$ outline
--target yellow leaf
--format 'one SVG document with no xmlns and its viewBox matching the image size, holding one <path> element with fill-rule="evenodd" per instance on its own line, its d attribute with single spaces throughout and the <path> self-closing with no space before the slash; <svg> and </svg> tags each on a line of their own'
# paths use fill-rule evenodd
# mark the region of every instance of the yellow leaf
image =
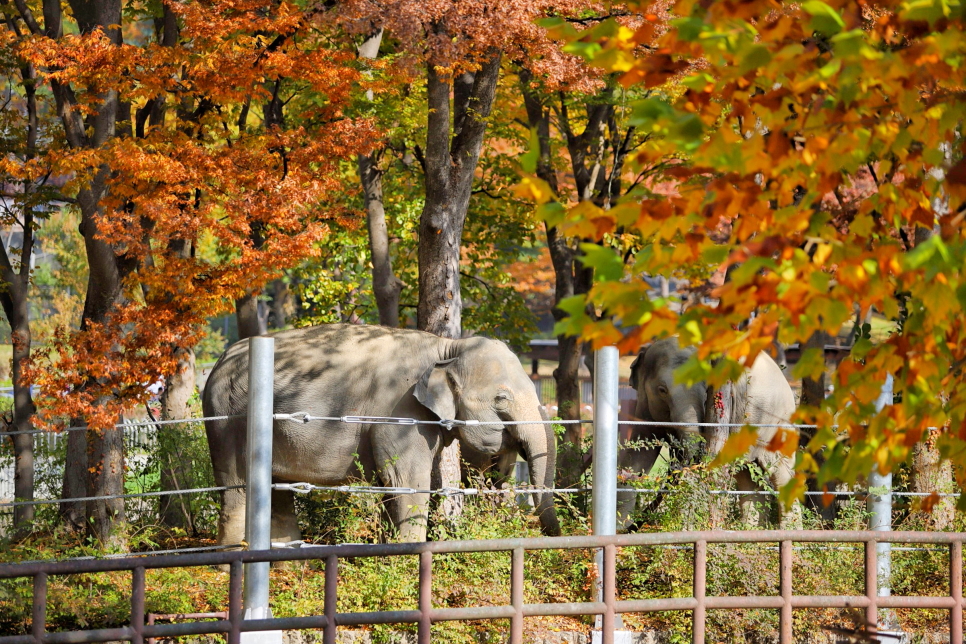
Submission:
<svg viewBox="0 0 966 644">
<path fill-rule="evenodd" d="M 780 488 L 779 493 L 779 499 L 782 505 L 786 510 L 791 508 L 794 501 L 802 499 L 807 489 L 806 478 L 804 474 L 798 473 L 790 481 Z"/>
<path fill-rule="evenodd" d="M 554 197 L 553 191 L 547 183 L 538 177 L 532 176 L 525 176 L 513 189 L 514 194 L 523 199 L 527 199 L 533 201 L 539 205 L 545 204 Z"/>
<path fill-rule="evenodd" d="M 768 451 L 779 452 L 789 458 L 795 455 L 799 441 L 799 434 L 789 429 L 780 428 L 775 434 L 767 447 Z"/>
<path fill-rule="evenodd" d="M 832 245 L 830 244 L 821 243 L 817 245 L 813 258 L 813 262 L 819 266 L 823 265 L 832 253 Z"/>
<path fill-rule="evenodd" d="M 721 451 L 714 459 L 709 467 L 718 467 L 727 464 L 744 456 L 757 441 L 757 429 L 750 426 L 744 426 L 734 433 L 730 435 Z"/>
</svg>

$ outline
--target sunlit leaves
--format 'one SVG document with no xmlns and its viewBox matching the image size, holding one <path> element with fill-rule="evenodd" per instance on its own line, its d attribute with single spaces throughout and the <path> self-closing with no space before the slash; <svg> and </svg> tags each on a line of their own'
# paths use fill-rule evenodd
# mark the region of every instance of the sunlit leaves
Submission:
<svg viewBox="0 0 966 644">
<path fill-rule="evenodd" d="M 944 0 L 915 0 L 889 7 L 813 0 L 795 5 L 678 2 L 666 33 L 642 25 L 637 41 L 650 44 L 629 70 L 612 65 L 626 86 L 658 90 L 630 105 L 633 124 L 650 135 L 633 161 L 642 169 L 664 162 L 661 173 L 641 190 L 636 215 L 623 204 L 608 211 L 554 212 L 557 225 L 597 236 L 606 252 L 631 240 L 641 250 L 625 254 L 625 271 L 602 261 L 604 251 L 584 251 L 603 269 L 585 302 L 620 328 L 622 349 L 670 332 L 697 344 L 700 359 L 717 359 L 716 365 L 748 363 L 775 340 L 802 344 L 818 330 L 834 335 L 861 324 L 873 311 L 891 331 L 858 338 L 853 353 L 837 370 L 834 393 L 822 408 L 804 412 L 801 418 L 842 428 L 807 447 L 811 452 L 826 446 L 824 465 L 803 456 L 798 469 L 823 481 L 862 478 L 872 466 L 887 470 L 906 458 L 928 425 L 948 428 L 939 442 L 949 457 L 966 464 L 966 372 L 966 212 L 966 168 L 961 133 L 966 114 L 962 83 L 966 54 L 963 4 Z M 661 299 L 649 299 L 641 274 L 683 276 L 700 285 L 720 266 L 730 267 L 728 282 L 705 290 L 707 300 L 691 303 L 682 315 Z M 874 404 L 887 373 L 895 376 L 896 404 L 877 413 Z M 825 368 L 821 350 L 804 353 L 795 375 L 815 376 Z M 606 338 L 600 324 L 590 325 L 575 301 L 570 306 L 581 321 L 560 328 Z M 584 54 L 602 60 L 616 44 L 601 38 L 597 55 L 584 34 Z M 689 373 L 720 383 L 726 373 L 690 366 Z M 805 479 L 799 477 L 784 495 L 798 494 Z M 733 453 L 744 452 L 738 433 Z"/>
<path fill-rule="evenodd" d="M 159 43 L 148 37 L 117 46 L 101 32 L 55 38 L 23 35 L 12 44 L 14 52 L 37 67 L 45 113 L 58 113 L 48 87 L 55 83 L 69 87 L 72 100 L 63 107 L 89 118 L 97 113 L 106 92 L 116 92 L 127 111 L 119 115 L 114 134 L 95 138 L 83 133 L 42 153 L 55 175 L 69 178 L 64 193 L 84 196 L 85 227 L 96 225 L 97 239 L 124 267 L 123 281 L 109 311 L 80 331 L 61 331 L 48 351 L 40 353 L 26 376 L 44 392 L 39 402 L 49 421 L 84 416 L 92 427 L 113 426 L 123 408 L 146 400 L 146 385 L 175 370 L 177 348 L 194 346 L 208 318 L 232 310 L 236 299 L 258 288 L 285 269 L 320 253 L 319 243 L 333 226 L 358 225 L 358 216 L 343 207 L 340 163 L 371 147 L 375 133 L 370 119 L 346 119 L 345 110 L 360 77 L 351 50 L 334 50 L 320 31 L 316 9 L 302 10 L 288 2 L 240 1 L 199 4 L 170 3 L 180 25 L 180 38 Z M 284 102 L 300 106 L 299 120 L 269 119 L 265 105 L 279 91 Z M 104 194 L 91 195 L 88 189 L 94 177 L 106 177 Z"/>
</svg>

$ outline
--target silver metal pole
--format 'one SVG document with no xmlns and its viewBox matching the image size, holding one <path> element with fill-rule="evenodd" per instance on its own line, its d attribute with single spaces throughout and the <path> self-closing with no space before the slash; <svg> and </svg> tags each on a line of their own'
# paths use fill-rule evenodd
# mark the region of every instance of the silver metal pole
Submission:
<svg viewBox="0 0 966 644">
<path fill-rule="evenodd" d="M 868 478 L 868 485 L 871 490 L 877 490 L 881 493 L 870 494 L 867 503 L 867 509 L 870 514 L 869 523 L 869 529 L 877 531 L 892 531 L 891 519 L 892 509 L 892 473 L 880 474 L 877 467 L 873 466 Z M 877 554 L 877 562 L 878 596 L 886 597 L 890 595 L 891 555 L 891 544 L 879 542 L 876 546 Z M 892 404 L 893 396 L 893 378 L 890 373 L 886 379 L 875 405 L 876 412 L 881 411 L 884 407 Z"/>
<path fill-rule="evenodd" d="M 249 550 L 271 550 L 271 479 L 272 475 L 274 338 L 261 336 L 249 338 L 249 365 L 247 441 L 246 539 Z M 245 563 L 244 578 L 244 595 L 245 619 L 266 619 L 271 617 L 269 606 L 269 562 Z M 281 631 L 242 633 L 242 642 L 281 642 Z"/>
<path fill-rule="evenodd" d="M 594 423 L 593 456 L 592 526 L 594 535 L 616 535 L 616 524 L 619 389 L 619 353 L 616 347 L 605 347 L 595 352 L 594 387 Z M 603 601 L 603 549 L 599 549 L 595 556 L 598 574 L 596 586 L 596 601 Z M 601 629 L 602 621 L 598 615 L 598 622 L 597 629 Z M 622 628 L 619 623 L 615 628 Z"/>
</svg>

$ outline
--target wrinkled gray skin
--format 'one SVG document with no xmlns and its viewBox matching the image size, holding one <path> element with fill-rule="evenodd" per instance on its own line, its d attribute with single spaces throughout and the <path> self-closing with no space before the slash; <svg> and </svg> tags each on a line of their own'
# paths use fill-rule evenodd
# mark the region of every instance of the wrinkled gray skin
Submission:
<svg viewBox="0 0 966 644">
<path fill-rule="evenodd" d="M 758 424 L 788 423 L 796 407 L 794 395 L 781 370 L 770 356 L 760 353 L 751 369 L 734 385 L 735 401 L 732 418 L 714 418 L 713 394 L 705 383 L 699 382 L 689 387 L 674 382 L 674 370 L 684 364 L 694 352 L 694 347 L 681 348 L 675 337 L 660 340 L 643 349 L 633 364 L 630 382 L 637 392 L 636 416 L 641 420 L 680 423 L 724 422 Z M 772 485 L 777 488 L 789 481 L 793 473 L 793 460 L 779 453 L 768 451 L 765 447 L 779 429 L 775 428 L 759 428 L 757 442 L 746 455 L 747 460 L 757 463 L 767 475 Z M 689 433 L 700 433 L 709 439 L 707 429 L 695 426 L 633 426 L 630 439 L 651 441 L 675 435 L 682 439 Z M 648 474 L 659 455 L 660 447 L 621 450 L 618 469 Z M 618 515 L 626 526 L 636 503 L 636 494 L 619 493 Z M 766 495 L 742 495 L 741 501 L 746 520 L 753 518 L 753 504 L 767 501 Z M 761 489 L 751 478 L 746 468 L 742 468 L 736 476 L 738 489 L 753 492 Z M 783 526 L 799 523 L 797 508 L 788 518 L 782 517 Z"/>
<path fill-rule="evenodd" d="M 275 366 L 274 407 L 277 413 L 307 412 L 316 416 L 391 416 L 427 420 L 450 419 L 480 421 L 481 425 L 445 429 L 437 425 L 352 424 L 333 421 L 299 422 L 279 419 L 274 422 L 273 480 L 277 482 L 306 482 L 317 485 L 339 485 L 358 479 L 360 461 L 365 478 L 385 485 L 429 490 L 441 448 L 456 438 L 484 455 L 523 453 L 538 484 L 553 488 L 555 444 L 550 424 L 505 425 L 503 421 L 542 421 L 536 390 L 515 356 L 502 342 L 479 337 L 460 340 L 445 339 L 420 331 L 356 325 L 327 325 L 275 333 Z M 247 407 L 248 341 L 233 344 L 213 368 L 203 391 L 204 416 L 245 415 Z M 246 417 L 205 422 L 216 482 L 220 487 L 246 483 Z M 428 494 L 386 497 L 387 510 L 404 541 L 426 540 Z M 224 491 L 218 531 L 218 544 L 235 544 L 244 538 L 245 490 Z M 272 492 L 272 540 L 276 542 L 300 539 L 291 491 Z M 551 494 L 543 494 L 537 508 L 545 534 L 560 534 Z"/>
</svg>

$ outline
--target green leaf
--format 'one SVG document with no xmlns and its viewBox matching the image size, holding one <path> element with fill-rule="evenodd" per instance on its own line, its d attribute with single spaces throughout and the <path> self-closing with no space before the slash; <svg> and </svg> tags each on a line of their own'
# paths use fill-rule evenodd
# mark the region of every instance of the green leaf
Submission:
<svg viewBox="0 0 966 644">
<path fill-rule="evenodd" d="M 674 110 L 666 99 L 662 97 L 650 97 L 637 102 L 634 107 L 629 120 L 629 124 L 638 127 L 647 131 L 652 131 L 655 126 L 660 127 L 660 121 L 671 119 L 674 115 Z"/>
<path fill-rule="evenodd" d="M 714 78 L 708 74 L 701 72 L 687 77 L 680 82 L 681 85 L 695 91 L 703 91 L 706 86 L 715 82 Z"/>
<path fill-rule="evenodd" d="M 802 7 L 812 18 L 809 25 L 812 30 L 826 35 L 833 35 L 837 34 L 846 26 L 840 14 L 830 6 L 819 0 L 810 0 L 802 4 Z"/>
<path fill-rule="evenodd" d="M 950 16 L 952 5 L 957 3 L 951 3 L 946 0 L 916 0 L 912 2 L 903 3 L 899 12 L 902 19 L 908 21 L 924 21 L 930 23 L 930 25 L 939 20 Z"/>
<path fill-rule="evenodd" d="M 565 219 L 568 212 L 564 205 L 557 201 L 551 201 L 538 207 L 536 211 L 536 216 L 540 219 L 546 222 L 548 227 L 553 228 L 561 224 Z"/>
<path fill-rule="evenodd" d="M 595 269 L 594 276 L 594 282 L 609 281 L 618 281 L 624 276 L 624 264 L 620 255 L 611 248 L 591 243 L 584 243 L 580 245 L 583 254 L 580 263 Z"/>
<path fill-rule="evenodd" d="M 673 20 L 671 22 L 672 27 L 676 29 L 679 38 L 683 41 L 694 41 L 698 39 L 707 27 L 706 23 L 703 19 L 696 17 L 690 17 Z"/>
<path fill-rule="evenodd" d="M 792 375 L 796 378 L 810 377 L 814 379 L 821 375 L 825 368 L 825 362 L 824 349 L 814 348 L 808 348 L 803 351 L 800 358 L 793 368 Z"/>
<path fill-rule="evenodd" d="M 669 133 L 672 137 L 685 145 L 689 149 L 693 149 L 702 143 L 704 132 L 704 125 L 699 117 L 694 114 L 686 114 L 679 117 L 671 128 Z"/>
<path fill-rule="evenodd" d="M 840 33 L 834 36 L 831 40 L 836 56 L 845 57 L 855 57 L 861 54 L 867 46 L 865 33 L 860 29 L 855 29 L 849 31 Z"/>
<path fill-rule="evenodd" d="M 531 128 L 529 144 L 527 152 L 520 157 L 521 166 L 526 173 L 533 174 L 536 172 L 537 164 L 539 160 L 540 150 L 540 143 L 536 128 Z"/>
<path fill-rule="evenodd" d="M 770 52 L 767 47 L 761 44 L 752 44 L 741 58 L 739 65 L 739 73 L 743 75 L 752 70 L 764 67 L 771 61 L 772 57 Z"/>
<path fill-rule="evenodd" d="M 724 263 L 730 253 L 730 247 L 723 245 L 713 245 L 702 250 L 701 257 L 702 262 L 706 264 L 715 266 Z"/>
</svg>

